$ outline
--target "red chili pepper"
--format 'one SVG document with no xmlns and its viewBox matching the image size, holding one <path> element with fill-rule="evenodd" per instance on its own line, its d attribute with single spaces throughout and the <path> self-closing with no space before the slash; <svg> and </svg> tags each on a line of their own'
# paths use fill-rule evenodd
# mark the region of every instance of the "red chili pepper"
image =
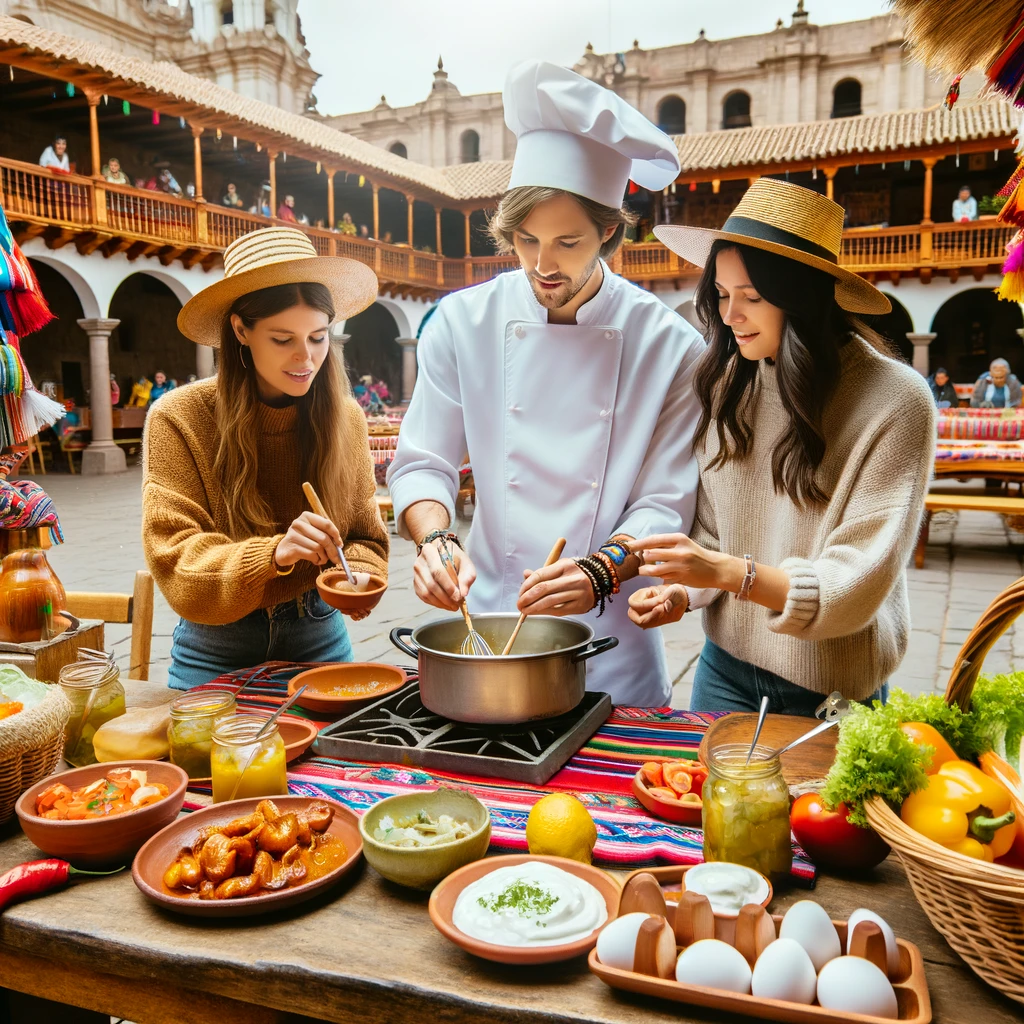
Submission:
<svg viewBox="0 0 1024 1024">
<path fill-rule="evenodd" d="M 113 874 L 124 869 L 120 868 L 110 871 L 87 871 L 74 868 L 69 862 L 58 859 L 49 859 L 29 862 L 20 865 L 0 876 L 0 911 L 12 903 L 38 895 L 60 887 L 68 881 L 70 875 L 96 876 Z"/>
</svg>

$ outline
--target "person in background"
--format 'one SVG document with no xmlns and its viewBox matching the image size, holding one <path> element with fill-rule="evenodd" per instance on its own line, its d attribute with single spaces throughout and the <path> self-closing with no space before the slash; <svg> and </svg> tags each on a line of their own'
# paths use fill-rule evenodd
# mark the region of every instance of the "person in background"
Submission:
<svg viewBox="0 0 1024 1024">
<path fill-rule="evenodd" d="M 978 378 L 975 384 L 970 404 L 972 408 L 1017 408 L 1022 406 L 1022 386 L 1018 378 L 1011 372 L 1009 363 L 1005 359 L 997 358 L 990 365 L 989 371 Z"/>
<path fill-rule="evenodd" d="M 116 406 L 120 399 L 120 388 L 115 375 L 111 372 L 110 380 L 111 405 Z"/>
<path fill-rule="evenodd" d="M 191 384 L 196 382 L 198 378 L 196 374 L 189 374 L 186 380 L 186 384 Z"/>
<path fill-rule="evenodd" d="M 390 231 L 385 231 L 381 241 L 387 244 L 394 244 L 392 234 Z"/>
<path fill-rule="evenodd" d="M 977 203 L 972 194 L 969 186 L 963 184 L 959 191 L 958 197 L 952 204 L 952 221 L 959 223 L 964 223 L 977 220 L 978 216 Z"/>
<path fill-rule="evenodd" d="M 229 182 L 226 186 L 226 193 L 222 200 L 222 205 L 232 208 L 241 209 L 244 205 L 242 199 L 237 190 L 235 183 Z"/>
<path fill-rule="evenodd" d="M 39 166 L 63 172 L 70 173 L 70 164 L 67 149 L 67 141 L 65 137 L 59 135 L 54 138 L 53 143 L 45 148 L 39 159 Z"/>
<path fill-rule="evenodd" d="M 338 228 L 342 234 L 353 236 L 357 234 L 357 228 L 354 223 L 350 213 L 346 211 L 338 224 Z"/>
<path fill-rule="evenodd" d="M 131 181 L 122 169 L 118 158 L 112 156 L 108 162 L 102 169 L 102 175 L 106 182 L 125 185 L 130 185 Z"/>
<path fill-rule="evenodd" d="M 277 211 L 277 219 L 296 224 L 297 220 L 294 210 L 295 202 L 294 196 L 287 194 L 284 198 Z"/>
<path fill-rule="evenodd" d="M 264 182 L 255 202 L 248 212 L 252 214 L 257 214 L 266 217 L 271 217 L 270 198 L 270 187 L 268 182 Z"/>
<path fill-rule="evenodd" d="M 935 372 L 929 383 L 937 408 L 958 408 L 958 395 L 945 368 L 940 367 Z"/>
<path fill-rule="evenodd" d="M 359 228 L 359 237 L 363 239 L 369 240 L 371 236 L 370 235 L 368 225 L 362 224 Z"/>
<path fill-rule="evenodd" d="M 183 197 L 183 191 L 168 167 L 165 167 L 160 170 L 156 189 L 165 193 L 179 198 Z"/>
<path fill-rule="evenodd" d="M 173 389 L 173 385 L 162 371 L 157 371 L 154 376 L 154 384 L 150 393 L 150 404 L 154 403 L 167 392 Z"/>
</svg>

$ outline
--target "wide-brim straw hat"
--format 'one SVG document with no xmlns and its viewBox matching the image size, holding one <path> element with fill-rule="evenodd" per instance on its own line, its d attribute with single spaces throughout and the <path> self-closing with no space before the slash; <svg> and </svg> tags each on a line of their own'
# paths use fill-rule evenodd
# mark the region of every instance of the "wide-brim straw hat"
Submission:
<svg viewBox="0 0 1024 1024">
<path fill-rule="evenodd" d="M 815 191 L 776 179 L 760 178 L 749 188 L 720 230 L 678 225 L 658 225 L 653 228 L 654 235 L 677 255 L 701 268 L 707 264 L 714 241 L 726 240 L 779 254 L 834 276 L 836 301 L 846 311 L 863 314 L 883 314 L 892 310 L 890 300 L 866 280 L 839 266 L 844 214 L 843 207 Z"/>
<path fill-rule="evenodd" d="M 254 231 L 233 241 L 224 252 L 224 278 L 196 294 L 180 311 L 177 318 L 178 329 L 193 342 L 219 348 L 224 320 L 234 302 L 243 295 L 262 289 L 285 284 L 319 283 L 327 287 L 331 294 L 337 319 L 346 319 L 364 310 L 376 300 L 379 286 L 375 272 L 364 264 L 350 258 L 318 256 L 311 240 L 302 232 L 293 228 L 269 227 Z"/>
</svg>

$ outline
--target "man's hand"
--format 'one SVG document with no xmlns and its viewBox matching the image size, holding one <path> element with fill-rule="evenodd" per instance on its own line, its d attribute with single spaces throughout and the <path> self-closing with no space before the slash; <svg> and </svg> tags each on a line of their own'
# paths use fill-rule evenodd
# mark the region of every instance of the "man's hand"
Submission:
<svg viewBox="0 0 1024 1024">
<path fill-rule="evenodd" d="M 684 587 L 674 584 L 646 588 L 631 595 L 629 601 L 629 619 L 643 629 L 659 627 L 681 620 L 688 606 L 688 596 Z"/>
<path fill-rule="evenodd" d="M 572 559 L 561 559 L 553 564 L 532 572 L 524 571 L 524 579 L 517 605 L 519 611 L 530 615 L 549 614 L 561 616 L 585 614 L 595 607 L 596 599 L 592 582 Z"/>
<path fill-rule="evenodd" d="M 468 595 L 477 575 L 474 565 L 467 554 L 455 545 L 448 545 L 458 576 L 458 585 L 442 562 L 439 549 L 442 541 L 438 539 L 423 547 L 414 565 L 414 590 L 418 598 L 429 605 L 448 611 L 456 611 Z"/>
</svg>

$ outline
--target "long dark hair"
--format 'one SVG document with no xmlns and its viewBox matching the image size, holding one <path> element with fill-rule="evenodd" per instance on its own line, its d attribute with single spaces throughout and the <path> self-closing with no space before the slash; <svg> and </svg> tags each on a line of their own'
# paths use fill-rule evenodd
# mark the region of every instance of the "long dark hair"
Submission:
<svg viewBox="0 0 1024 1024">
<path fill-rule="evenodd" d="M 251 354 L 243 364 L 242 347 L 231 325 L 231 314 L 238 314 L 249 330 L 259 321 L 301 304 L 317 310 L 333 321 L 336 313 L 329 289 L 319 282 L 280 285 L 254 291 L 236 300 L 225 317 L 222 329 L 216 410 L 219 436 L 215 467 L 223 488 L 233 538 L 271 534 L 277 529 L 272 511 L 256 489 L 259 395 L 257 375 Z M 297 400 L 297 430 L 302 479 L 311 481 L 329 513 L 335 519 L 337 496 L 345 493 L 345 467 L 347 455 L 340 441 L 344 434 L 343 401 L 351 391 L 341 361 L 328 340 L 329 352 L 306 395 Z"/>
<path fill-rule="evenodd" d="M 733 332 L 722 320 L 715 283 L 717 254 L 732 247 L 739 252 L 755 289 L 762 298 L 785 312 L 785 324 L 775 362 L 779 392 L 791 423 L 772 453 L 772 474 L 776 493 L 786 493 L 797 506 L 827 503 L 829 496 L 816 480 L 816 472 L 825 455 L 826 443 L 822 427 L 823 414 L 840 381 L 840 349 L 857 334 L 882 351 L 886 347 L 879 336 L 839 306 L 835 298 L 835 277 L 782 255 L 725 240 L 715 241 L 693 298 L 709 344 L 695 373 L 694 386 L 702 408 L 694 445 L 702 443 L 713 423 L 720 449 L 708 466 L 708 470 L 749 454 L 753 430 L 750 408 L 757 382 L 758 363 L 740 356 Z"/>
</svg>

